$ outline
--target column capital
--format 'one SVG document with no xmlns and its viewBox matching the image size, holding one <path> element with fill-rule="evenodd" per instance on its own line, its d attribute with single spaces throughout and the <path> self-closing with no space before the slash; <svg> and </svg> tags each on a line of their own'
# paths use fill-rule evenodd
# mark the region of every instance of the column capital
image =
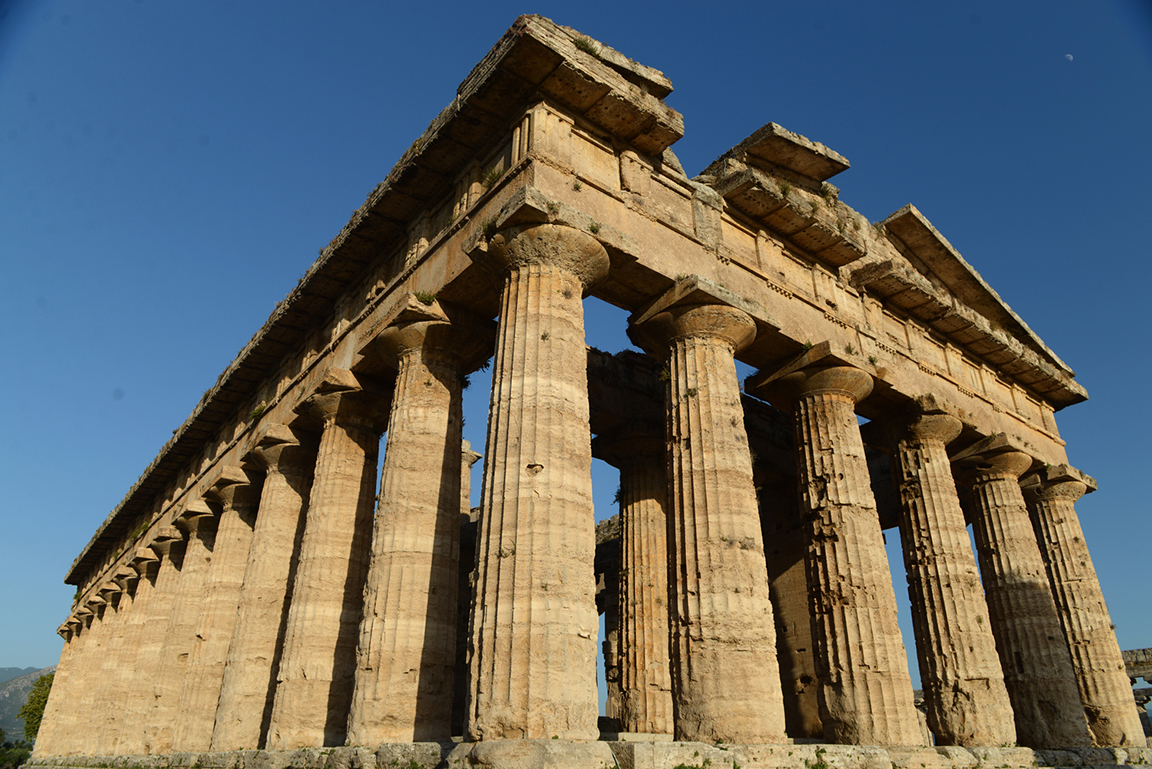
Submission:
<svg viewBox="0 0 1152 769">
<path fill-rule="evenodd" d="M 1065 463 L 1054 465 L 1045 465 L 1021 478 L 1021 487 L 1026 499 L 1030 502 L 1060 499 L 1073 503 L 1087 493 L 1097 490 L 1097 482 L 1094 478 Z"/>
<path fill-rule="evenodd" d="M 840 394 L 857 404 L 871 394 L 874 384 L 872 376 L 849 361 L 832 352 L 831 343 L 826 341 L 807 349 L 784 366 L 774 371 L 762 371 L 746 380 L 746 391 L 769 400 L 772 404 L 790 411 L 800 399 L 808 396 L 830 393 Z"/>
<path fill-rule="evenodd" d="M 311 392 L 302 398 L 295 408 L 298 413 L 309 413 L 320 419 L 325 427 L 335 424 L 360 427 L 382 434 L 387 424 L 392 394 L 373 387 L 365 387 L 350 370 L 333 368 L 329 370 Z"/>
<path fill-rule="evenodd" d="M 1023 450 L 1016 440 L 1005 434 L 1001 433 L 983 439 L 952 456 L 951 461 L 961 477 L 968 483 L 977 483 L 988 479 L 1010 477 L 1015 480 L 1028 471 L 1034 461 L 1032 456 Z"/>
<path fill-rule="evenodd" d="M 610 261 L 604 247 L 590 234 L 568 226 L 546 223 L 509 227 L 497 233 L 487 245 L 487 261 L 505 273 L 513 272 L 530 265 L 544 265 L 560 269 L 578 277 L 585 291 L 608 274 Z"/>
<path fill-rule="evenodd" d="M 262 429 L 244 457 L 245 462 L 251 461 L 254 467 L 258 467 L 268 473 L 282 474 L 294 471 L 300 474 L 311 474 L 316 447 L 300 433 L 284 424 L 271 424 Z"/>
<path fill-rule="evenodd" d="M 700 303 L 675 305 L 642 321 L 635 326 L 637 339 L 650 351 L 665 350 L 677 340 L 692 338 L 718 341 L 728 346 L 734 354 L 745 348 L 755 339 L 757 331 L 756 323 L 750 315 L 734 307 L 717 303 Z"/>
<path fill-rule="evenodd" d="M 185 537 L 181 531 L 174 526 L 165 526 L 157 533 L 147 547 L 153 551 L 159 559 L 167 558 L 172 548 L 183 541 Z"/>
<path fill-rule="evenodd" d="M 240 467 L 230 465 L 222 468 L 219 475 L 206 493 L 208 498 L 222 506 L 225 511 L 239 507 L 248 508 L 255 507 L 259 503 L 258 489 L 253 483 L 249 475 Z"/>
<path fill-rule="evenodd" d="M 188 502 L 184 510 L 175 517 L 173 525 L 184 534 L 182 538 L 186 539 L 194 535 L 204 527 L 208 519 L 214 518 L 216 514 L 208 505 L 204 497 L 195 497 Z"/>
<path fill-rule="evenodd" d="M 618 429 L 598 435 L 592 441 L 593 456 L 606 462 L 616 468 L 621 469 L 656 459 L 662 459 L 666 450 L 666 441 L 663 427 L 638 421 L 627 424 Z"/>
<path fill-rule="evenodd" d="M 491 356 L 495 335 L 495 325 L 490 319 L 481 317 L 469 311 L 433 300 L 427 303 L 413 294 L 406 294 L 393 305 L 375 326 L 383 329 L 360 347 L 359 353 L 368 356 L 377 356 L 394 369 L 399 369 L 401 359 L 418 349 L 429 362 L 442 361 L 465 372 L 473 371 Z"/>
</svg>

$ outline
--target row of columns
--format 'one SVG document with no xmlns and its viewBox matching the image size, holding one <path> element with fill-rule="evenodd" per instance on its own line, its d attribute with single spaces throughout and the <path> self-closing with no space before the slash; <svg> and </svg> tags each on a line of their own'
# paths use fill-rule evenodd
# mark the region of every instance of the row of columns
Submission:
<svg viewBox="0 0 1152 769">
<path fill-rule="evenodd" d="M 318 445 L 285 425 L 267 427 L 250 454 L 248 472 L 226 469 L 206 499 L 192 504 L 74 617 L 37 752 L 102 754 L 276 748 L 447 739 L 451 732 L 459 561 L 462 377 L 489 355 L 484 325 L 410 299 L 363 352 L 381 357 L 398 371 L 393 390 L 374 389 L 348 371 L 332 370 L 300 406 L 321 425 Z M 630 331 L 639 344 L 666 364 L 666 422 L 661 446 L 643 432 L 609 437 L 619 457 L 625 548 L 621 581 L 622 718 L 631 731 L 673 731 L 677 739 L 750 743 L 783 742 L 787 732 L 773 608 L 734 355 L 757 335 L 751 316 L 717 301 L 655 302 Z M 597 738 L 594 546 L 582 297 L 610 266 L 604 248 L 587 233 L 551 224 L 512 228 L 495 235 L 480 256 L 502 281 L 469 645 L 465 739 Z M 977 445 L 950 459 L 944 446 L 959 433 L 958 419 L 922 403 L 898 437 L 903 540 L 930 726 L 941 742 L 966 745 L 1144 744 L 1129 694 L 1126 709 L 1115 693 L 1112 647 L 1121 659 L 1071 505 L 1083 482 L 1050 473 L 1031 486 L 1041 533 L 1039 546 L 1017 480 L 1032 460 L 1005 444 Z M 871 376 L 842 362 L 808 356 L 798 364 L 759 377 L 754 384 L 795 415 L 805 568 L 819 716 L 825 740 L 890 746 L 922 743 L 883 542 L 854 406 L 872 390 Z M 977 574 L 952 469 L 966 471 L 984 589 Z M 378 505 L 374 497 L 378 444 L 389 427 Z M 85 718 L 103 707 L 108 729 L 85 729 Z"/>
</svg>

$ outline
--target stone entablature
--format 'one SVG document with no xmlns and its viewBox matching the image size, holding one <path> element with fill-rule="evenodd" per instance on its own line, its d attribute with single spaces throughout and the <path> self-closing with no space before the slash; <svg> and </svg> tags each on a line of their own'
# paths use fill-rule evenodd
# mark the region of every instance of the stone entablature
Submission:
<svg viewBox="0 0 1152 769">
<path fill-rule="evenodd" d="M 789 737 L 906 746 L 927 741 L 915 714 L 880 528 L 900 522 L 918 614 L 916 637 L 934 734 L 949 744 L 1009 743 L 1013 708 L 1020 742 L 1038 747 L 1137 744 L 1120 693 L 1123 666 L 1066 488 L 1096 485 L 1069 465 L 1054 413 L 1087 397 L 1071 372 L 912 205 L 873 226 L 844 203 L 828 179 L 849 167 L 842 155 L 770 123 L 690 180 L 669 148 L 684 133 L 681 116 L 661 101 L 672 89 L 663 75 L 541 17 L 520 17 L 237 357 L 72 565 L 67 581 L 79 587 L 61 667 L 69 687 L 88 683 L 63 663 L 114 650 L 158 678 L 125 696 L 124 713 L 145 721 L 109 743 L 68 744 L 66 707 L 43 749 L 95 754 L 279 748 L 426 739 L 595 739 L 595 609 L 590 458 L 599 455 L 622 469 L 622 577 L 600 609 L 613 617 L 621 676 L 617 717 L 635 728 L 711 742 L 781 743 Z M 493 392 L 475 564 L 460 564 L 461 467 L 458 381 L 494 355 Z M 629 334 L 652 357 L 585 352 L 582 299 L 589 295 L 631 311 Z M 1024 715 L 1030 685 L 1053 697 L 1061 728 Z M 189 637 L 231 612 L 240 616 L 228 648 Z M 985 590 L 979 590 L 963 515 L 976 524 Z M 161 720 L 196 702 L 196 721 L 168 735 Z M 875 493 L 881 466 L 901 489 L 899 495 Z M 734 359 L 759 369 L 740 392 Z M 458 669 L 455 635 L 468 638 L 468 671 Z M 378 490 L 376 453 L 385 430 L 389 446 Z M 218 695 L 183 680 L 179 668 L 211 681 Z M 409 691 L 404 703 L 381 703 L 386 691 Z M 136 698 L 152 695 L 157 707 L 135 714 Z M 409 676 L 454 676 L 431 687 Z M 228 713 L 206 716 L 215 695 Z M 260 659 L 254 679 L 235 671 Z M 948 698 L 983 702 L 967 710 Z"/>
</svg>

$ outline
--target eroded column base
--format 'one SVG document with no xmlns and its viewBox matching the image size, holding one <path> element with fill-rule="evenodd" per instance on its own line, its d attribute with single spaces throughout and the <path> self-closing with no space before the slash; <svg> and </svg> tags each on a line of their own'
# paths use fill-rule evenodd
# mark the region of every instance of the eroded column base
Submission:
<svg viewBox="0 0 1152 769">
<path fill-rule="evenodd" d="M 368 747 L 307 748 L 289 751 L 255 750 L 139 756 L 33 758 L 25 766 L 58 769 L 381 769 L 635 769 L 856 769 L 1089 769 L 1127 765 L 1152 766 L 1152 748 L 1084 748 L 1045 750 L 1011 747 L 885 747 L 824 744 L 729 745 L 655 740 L 588 741 L 521 739 L 458 743 L 399 743 Z"/>
</svg>

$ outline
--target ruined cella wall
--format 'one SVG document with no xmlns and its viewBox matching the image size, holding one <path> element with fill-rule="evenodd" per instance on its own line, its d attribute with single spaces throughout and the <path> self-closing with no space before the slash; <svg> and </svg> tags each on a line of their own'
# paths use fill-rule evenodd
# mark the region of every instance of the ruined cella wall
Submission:
<svg viewBox="0 0 1152 769">
<path fill-rule="evenodd" d="M 80 554 L 67 577 L 79 596 L 60 632 L 67 641 L 35 754 L 38 760 L 462 741 L 458 755 L 500 766 L 531 740 L 556 740 L 575 752 L 551 762 L 603 760 L 595 742 L 605 731 L 714 744 L 781 745 L 796 739 L 914 751 L 920 746 L 1070 748 L 1144 746 L 1123 663 L 1076 516 L 1074 502 L 1096 482 L 1069 465 L 1054 413 L 1087 397 L 1069 370 L 911 205 L 874 226 L 846 205 L 828 179 L 849 167 L 842 155 L 770 123 L 690 180 L 669 148 L 683 133 L 682 117 L 662 102 L 672 86 L 662 74 L 538 16 L 519 18 L 240 354 Z M 477 454 L 461 444 L 461 385 L 468 373 L 491 363 L 493 375 L 480 509 L 470 512 L 461 483 Z M 583 337 L 588 296 L 629 310 L 629 335 L 646 354 L 589 351 Z M 595 455 L 621 470 L 619 533 L 598 536 L 592 519 L 590 462 Z M 900 527 L 916 637 L 900 638 L 882 529 Z M 609 721 L 597 719 L 597 611 L 608 621 Z M 914 706 L 905 644 L 914 643 L 923 681 L 926 728 Z M 758 371 L 739 382 L 736 359 Z"/>
</svg>

